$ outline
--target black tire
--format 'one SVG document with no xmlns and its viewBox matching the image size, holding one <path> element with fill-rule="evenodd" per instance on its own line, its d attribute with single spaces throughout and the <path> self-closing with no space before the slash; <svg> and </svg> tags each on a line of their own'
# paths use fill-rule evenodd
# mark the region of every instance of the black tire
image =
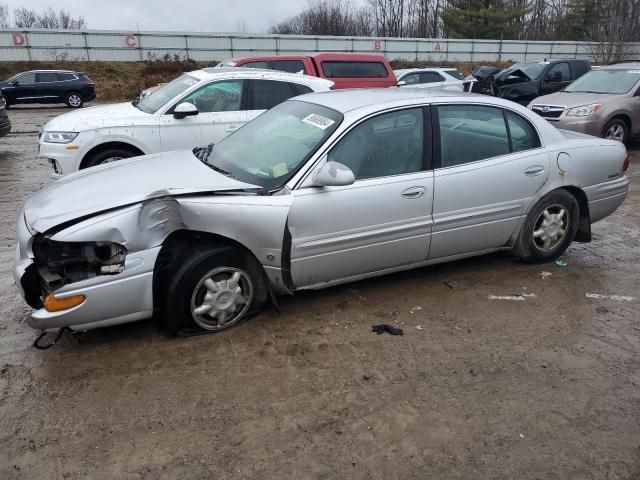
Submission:
<svg viewBox="0 0 640 480">
<path fill-rule="evenodd" d="M 108 163 L 122 159 L 138 156 L 139 154 L 127 149 L 115 147 L 113 148 L 109 148 L 92 155 L 83 161 L 80 168 L 81 169 L 87 168 L 100 165 L 104 163 Z"/>
<path fill-rule="evenodd" d="M 167 273 L 167 286 L 161 286 L 158 290 L 163 298 L 157 298 L 161 305 L 161 318 L 172 333 L 181 336 L 188 336 L 222 331 L 242 323 L 261 311 L 268 298 L 268 290 L 263 270 L 254 257 L 236 248 L 226 246 L 198 245 L 189 249 L 185 260 Z M 243 277 L 237 284 L 246 303 L 227 302 L 231 297 L 221 298 L 221 305 L 231 304 L 227 318 L 221 323 L 221 317 L 212 317 L 207 313 L 199 315 L 192 311 L 194 307 L 206 300 L 205 295 L 210 295 L 212 291 L 203 284 L 205 277 L 219 269 L 235 270 L 241 272 L 251 284 L 250 290 Z M 226 286 L 225 279 L 226 271 L 213 277 L 215 284 Z M 229 291 L 221 288 L 219 296 Z M 213 301 L 217 306 L 218 298 Z"/>
<path fill-rule="evenodd" d="M 578 228 L 580 215 L 579 205 L 575 198 L 570 192 L 560 189 L 552 192 L 539 200 L 527 216 L 513 252 L 522 260 L 529 263 L 539 263 L 553 261 L 565 252 L 574 239 Z M 565 212 L 561 220 L 556 219 L 555 215 L 560 215 L 561 207 Z M 551 240 L 554 236 L 564 230 L 564 236 Z M 545 210 L 554 221 L 547 220 L 544 214 Z M 564 218 L 568 220 L 568 225 L 562 226 Z M 545 248 L 547 239 L 549 239 L 549 246 Z M 540 232 L 545 232 L 545 236 L 540 236 Z M 547 227 L 541 224 L 546 221 Z M 538 236 L 534 235 L 538 231 Z"/>
<path fill-rule="evenodd" d="M 629 127 L 625 121 L 621 118 L 617 117 L 610 120 L 605 126 L 602 131 L 601 137 L 620 141 L 624 144 L 628 143 L 629 139 Z"/>
<path fill-rule="evenodd" d="M 71 108 L 80 108 L 84 105 L 84 100 L 81 94 L 77 92 L 71 92 L 66 95 L 65 99 L 65 103 Z"/>
<path fill-rule="evenodd" d="M 5 103 L 5 109 L 9 109 L 9 108 L 11 105 L 10 99 L 6 95 L 2 95 L 2 97 Z"/>
</svg>

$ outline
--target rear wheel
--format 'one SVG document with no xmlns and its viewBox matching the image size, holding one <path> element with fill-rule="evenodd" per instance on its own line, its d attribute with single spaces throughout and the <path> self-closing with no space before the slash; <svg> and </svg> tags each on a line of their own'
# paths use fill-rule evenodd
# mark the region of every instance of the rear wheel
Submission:
<svg viewBox="0 0 640 480">
<path fill-rule="evenodd" d="M 199 246 L 190 250 L 191 254 L 175 269 L 167 274 L 168 285 L 160 287 L 162 308 L 162 316 L 168 328 L 174 333 L 184 336 L 225 330 L 241 323 L 260 311 L 267 300 L 268 292 L 264 275 L 257 261 L 251 256 L 236 248 L 228 247 Z"/>
<path fill-rule="evenodd" d="M 616 140 L 625 143 L 627 142 L 629 129 L 627 123 L 623 119 L 619 118 L 615 118 L 606 123 L 602 133 L 602 137 L 613 140 Z"/>
<path fill-rule="evenodd" d="M 65 103 L 70 107 L 73 108 L 81 108 L 84 102 L 82 95 L 76 92 L 72 92 L 66 95 Z"/>
<path fill-rule="evenodd" d="M 530 212 L 525 221 L 515 248 L 515 253 L 524 261 L 533 263 L 553 261 L 565 251 L 574 239 L 578 228 L 579 220 L 579 206 L 572 194 L 564 190 L 556 190 L 541 199 Z"/>
<path fill-rule="evenodd" d="M 83 162 L 81 169 L 82 169 L 114 162 L 139 155 L 139 154 L 123 148 L 109 148 L 99 152 L 91 156 Z"/>
</svg>

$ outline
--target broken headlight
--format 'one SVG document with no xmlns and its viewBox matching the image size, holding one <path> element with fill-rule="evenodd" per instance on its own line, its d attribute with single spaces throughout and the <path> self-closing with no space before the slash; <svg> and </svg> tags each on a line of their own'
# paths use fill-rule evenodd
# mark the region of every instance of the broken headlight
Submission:
<svg viewBox="0 0 640 480">
<path fill-rule="evenodd" d="M 64 285 L 100 275 L 111 275 L 120 273 L 124 271 L 127 251 L 124 246 L 111 242 L 60 242 L 41 237 L 34 240 L 33 249 L 35 263 L 42 278 L 54 289 Z"/>
</svg>

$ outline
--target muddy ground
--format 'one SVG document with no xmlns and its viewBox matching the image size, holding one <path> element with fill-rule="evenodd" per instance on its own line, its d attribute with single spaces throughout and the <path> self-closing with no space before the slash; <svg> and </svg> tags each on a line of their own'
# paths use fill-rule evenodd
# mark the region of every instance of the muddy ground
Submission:
<svg viewBox="0 0 640 480">
<path fill-rule="evenodd" d="M 89 332 L 76 344 L 68 338 L 46 352 L 30 347 L 37 334 L 24 324 L 29 311 L 14 288 L 11 267 L 14 253 L 16 213 L 26 196 L 50 181 L 48 164 L 36 158 L 37 126 L 65 109 L 19 108 L 9 110 L 15 132 L 0 141 L 0 309 L 0 479 L 307 479 L 640 479 L 640 150 L 636 146 L 631 171 L 634 180 L 628 200 L 616 214 L 595 226 L 592 244 L 574 244 L 564 256 L 567 267 L 523 265 L 502 253 L 281 299 L 282 315 L 270 311 L 229 332 L 184 340 L 170 338 L 161 327 L 149 321 Z M 404 327 L 405 336 L 374 335 L 370 325 L 385 322 Z M 635 296 L 635 301 L 620 301 L 585 298 L 587 293 Z M 489 300 L 488 295 L 536 294 L 523 301 Z"/>
</svg>

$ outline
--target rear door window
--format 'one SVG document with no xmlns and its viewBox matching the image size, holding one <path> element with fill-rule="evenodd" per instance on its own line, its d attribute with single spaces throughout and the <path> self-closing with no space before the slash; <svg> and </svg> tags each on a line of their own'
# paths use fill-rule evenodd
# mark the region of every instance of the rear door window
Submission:
<svg viewBox="0 0 640 480">
<path fill-rule="evenodd" d="M 446 71 L 444 72 L 458 80 L 464 80 L 464 76 L 457 70 L 453 69 L 451 70 L 444 70 Z"/>
<path fill-rule="evenodd" d="M 574 79 L 578 78 L 584 74 L 588 71 L 589 71 L 589 65 L 585 62 L 573 62 L 571 65 L 573 76 Z"/>
<path fill-rule="evenodd" d="M 420 73 L 420 83 L 432 83 L 441 82 L 445 81 L 444 77 L 442 77 L 439 73 L 435 72 L 422 72 L 424 73 Z"/>
<path fill-rule="evenodd" d="M 37 73 L 36 74 L 36 82 L 39 83 L 46 83 L 57 82 L 58 80 L 58 73 L 54 72 L 39 72 Z"/>
<path fill-rule="evenodd" d="M 293 83 L 290 83 L 291 87 L 295 90 L 296 94 L 299 95 L 310 93 L 313 93 L 313 89 L 305 85 Z"/>
<path fill-rule="evenodd" d="M 419 74 L 415 73 L 414 74 L 410 74 L 405 76 L 400 80 L 403 81 L 408 85 L 411 85 L 420 83 L 420 79 Z"/>
<path fill-rule="evenodd" d="M 59 73 L 58 76 L 59 80 L 62 81 L 68 81 L 75 80 L 77 79 L 76 75 L 69 73 Z"/>
<path fill-rule="evenodd" d="M 299 95 L 288 82 L 275 81 L 271 80 L 251 80 L 248 110 L 268 110 L 292 97 Z"/>
<path fill-rule="evenodd" d="M 537 132 L 527 120 L 520 116 L 509 111 L 505 111 L 506 118 L 508 123 L 512 146 L 512 152 L 518 152 L 528 150 L 540 147 L 540 141 Z"/>
<path fill-rule="evenodd" d="M 291 73 L 305 73 L 305 67 L 303 62 L 299 60 L 275 60 L 269 62 L 269 68 L 273 70 L 281 71 Z"/>
<path fill-rule="evenodd" d="M 267 61 L 252 61 L 254 62 L 249 62 L 239 65 L 239 67 L 244 68 L 251 68 L 266 69 L 270 68 Z"/>
<path fill-rule="evenodd" d="M 446 105 L 437 107 L 439 122 L 441 158 L 441 167 L 446 168 L 504 155 L 510 152 L 509 137 L 502 109 L 476 105 Z"/>
<path fill-rule="evenodd" d="M 359 62 L 337 61 L 323 61 L 321 65 L 325 77 L 330 78 L 386 78 L 388 74 L 386 67 L 382 62 Z"/>
<path fill-rule="evenodd" d="M 563 62 L 554 65 L 551 67 L 547 75 L 551 77 L 551 82 L 556 82 L 571 81 L 571 75 L 568 63 Z"/>
</svg>

